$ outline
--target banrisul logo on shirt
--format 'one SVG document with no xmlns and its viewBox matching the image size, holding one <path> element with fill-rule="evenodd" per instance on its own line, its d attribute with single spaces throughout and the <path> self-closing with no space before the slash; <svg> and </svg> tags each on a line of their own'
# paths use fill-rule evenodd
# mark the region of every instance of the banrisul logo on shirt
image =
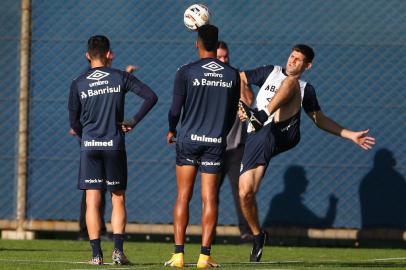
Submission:
<svg viewBox="0 0 406 270">
<path fill-rule="evenodd" d="M 223 78 L 223 74 L 221 73 L 215 73 L 224 69 L 224 67 L 213 61 L 210 62 L 202 66 L 202 68 L 206 69 L 213 72 L 205 72 L 202 74 L 206 77 L 212 77 L 210 78 L 201 78 L 200 80 L 196 78 L 193 81 L 193 86 L 211 86 L 227 88 L 231 88 L 233 83 L 232 81 L 227 82 L 222 80 L 222 79 L 218 80 L 217 78 Z"/>
<path fill-rule="evenodd" d="M 110 75 L 111 74 L 100 70 L 96 70 L 86 77 L 89 80 L 95 81 L 90 83 L 89 82 L 89 87 L 91 87 L 92 88 L 85 91 L 81 91 L 81 99 L 85 99 L 91 97 L 100 95 L 116 93 L 120 93 L 121 91 L 121 85 L 113 86 L 109 85 L 109 81 L 107 80 L 101 80 L 104 78 Z M 93 89 L 100 86 L 103 87 L 98 89 Z"/>
</svg>

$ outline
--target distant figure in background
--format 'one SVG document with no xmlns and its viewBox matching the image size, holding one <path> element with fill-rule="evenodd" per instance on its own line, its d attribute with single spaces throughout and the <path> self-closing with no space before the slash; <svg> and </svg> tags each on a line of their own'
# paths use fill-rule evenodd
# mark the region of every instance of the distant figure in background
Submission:
<svg viewBox="0 0 406 270">
<path fill-rule="evenodd" d="M 331 227 L 336 217 L 337 205 L 338 199 L 332 194 L 330 197 L 329 206 L 325 217 L 320 217 L 304 205 L 302 196 L 305 192 L 309 183 L 309 181 L 306 176 L 306 172 L 302 166 L 293 165 L 287 169 L 284 175 L 284 190 L 272 199 L 270 208 L 266 216 L 262 227 L 279 226 L 298 226 L 312 228 L 322 228 Z"/>
<path fill-rule="evenodd" d="M 243 154 L 246 131 L 243 122 L 241 122 L 237 114 L 233 125 L 227 136 L 227 146 L 223 161 L 223 169 L 222 169 L 218 192 L 220 195 L 220 190 L 226 176 L 228 176 L 234 201 L 234 203 L 238 219 L 238 225 L 240 232 L 240 238 L 244 241 L 252 241 L 252 235 L 249 226 L 242 213 L 240 204 L 239 195 L 238 183 L 240 171 L 240 166 Z M 230 58 L 228 46 L 225 41 L 219 41 L 217 49 L 217 59 L 227 64 L 230 64 Z M 253 91 L 247 87 L 249 92 L 245 94 L 241 94 L 241 99 L 247 104 L 251 104 L 253 100 Z"/>
<path fill-rule="evenodd" d="M 374 165 L 370 172 L 361 180 L 359 192 L 361 208 L 362 228 L 391 228 L 406 229 L 406 181 L 404 176 L 395 170 L 396 160 L 392 152 L 387 149 L 381 149 L 376 152 L 374 160 Z"/>
</svg>

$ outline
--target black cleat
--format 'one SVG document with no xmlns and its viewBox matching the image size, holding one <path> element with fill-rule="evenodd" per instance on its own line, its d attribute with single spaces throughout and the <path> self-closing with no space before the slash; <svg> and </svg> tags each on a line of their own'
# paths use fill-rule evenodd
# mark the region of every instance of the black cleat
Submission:
<svg viewBox="0 0 406 270">
<path fill-rule="evenodd" d="M 260 236 L 261 237 L 259 242 L 255 241 L 255 238 L 253 244 L 253 245 L 250 256 L 250 262 L 258 262 L 261 260 L 263 249 L 265 245 L 267 238 L 267 234 L 265 231 L 261 231 Z"/>
<path fill-rule="evenodd" d="M 239 109 L 244 113 L 247 118 L 247 121 L 252 125 L 255 130 L 255 131 L 259 131 L 263 126 L 264 123 L 268 120 L 268 116 L 265 111 L 259 111 L 255 109 L 255 110 L 251 108 L 242 101 L 240 99 L 239 104 Z"/>
</svg>

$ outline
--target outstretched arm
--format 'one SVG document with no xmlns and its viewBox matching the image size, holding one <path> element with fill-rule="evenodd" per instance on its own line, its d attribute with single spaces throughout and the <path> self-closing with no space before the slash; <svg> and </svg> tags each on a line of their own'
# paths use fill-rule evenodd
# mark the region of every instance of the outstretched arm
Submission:
<svg viewBox="0 0 406 270">
<path fill-rule="evenodd" d="M 345 128 L 341 126 L 333 120 L 327 116 L 321 111 L 317 111 L 315 112 L 311 112 L 307 114 L 315 124 L 319 128 L 334 135 L 350 140 L 365 150 L 370 150 L 375 143 L 375 138 L 368 136 L 369 129 L 360 131 L 353 131 Z"/>
</svg>

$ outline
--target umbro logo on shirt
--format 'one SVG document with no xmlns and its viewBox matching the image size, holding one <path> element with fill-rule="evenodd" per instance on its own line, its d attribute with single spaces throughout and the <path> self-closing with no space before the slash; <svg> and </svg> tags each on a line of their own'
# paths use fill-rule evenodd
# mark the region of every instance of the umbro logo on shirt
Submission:
<svg viewBox="0 0 406 270">
<path fill-rule="evenodd" d="M 202 66 L 205 69 L 209 70 L 213 72 L 219 71 L 225 68 L 213 61 L 210 62 Z"/>
<path fill-rule="evenodd" d="M 109 73 L 98 70 L 96 70 L 88 76 L 86 78 L 90 80 L 95 80 L 99 81 L 100 79 L 104 78 L 109 75 Z"/>
</svg>

